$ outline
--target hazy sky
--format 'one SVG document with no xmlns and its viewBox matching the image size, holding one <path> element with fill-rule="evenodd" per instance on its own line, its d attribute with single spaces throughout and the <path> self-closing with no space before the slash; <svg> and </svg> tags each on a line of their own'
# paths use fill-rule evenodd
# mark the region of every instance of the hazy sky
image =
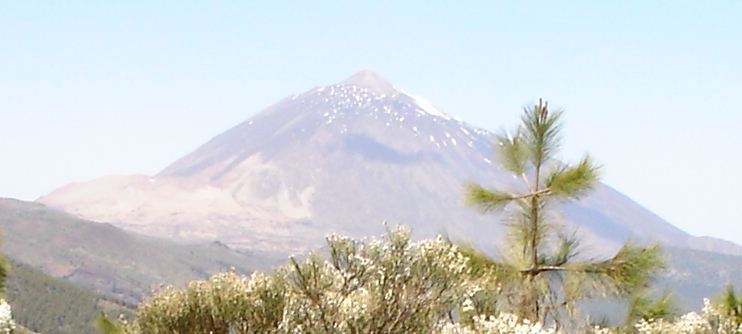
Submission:
<svg viewBox="0 0 742 334">
<path fill-rule="evenodd" d="M 515 124 L 523 106 L 542 96 L 566 111 L 565 158 L 575 158 L 588 151 L 605 166 L 605 181 L 690 233 L 727 238 L 742 243 L 740 154 L 742 110 L 742 7 L 741 1 L 621 1 L 469 2 L 453 1 L 325 2 L 321 1 L 253 4 L 247 2 L 127 1 L 74 2 L 0 1 L 0 196 L 31 200 L 64 184 L 110 174 L 153 174 L 202 143 L 281 98 L 316 86 L 336 82 L 363 68 L 373 69 L 399 87 L 427 98 L 443 110 L 481 127 L 495 130 Z"/>
</svg>

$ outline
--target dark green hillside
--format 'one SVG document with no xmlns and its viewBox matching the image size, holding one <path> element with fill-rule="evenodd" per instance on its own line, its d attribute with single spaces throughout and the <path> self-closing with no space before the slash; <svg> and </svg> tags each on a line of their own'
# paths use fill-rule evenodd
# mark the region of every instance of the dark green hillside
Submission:
<svg viewBox="0 0 742 334">
<path fill-rule="evenodd" d="M 127 307 L 63 280 L 51 277 L 39 271 L 22 264 L 10 262 L 10 272 L 7 282 L 7 298 L 12 307 L 14 319 L 18 324 L 35 332 L 42 333 L 64 333 L 77 334 L 96 333 L 92 322 L 103 312 L 113 315 L 132 313 Z"/>
<path fill-rule="evenodd" d="M 0 228 L 3 232 L 3 253 L 18 262 L 25 263 L 54 277 L 63 278 L 91 290 L 128 303 L 135 303 L 159 287 L 170 284 L 178 285 L 196 279 L 204 278 L 214 273 L 234 268 L 241 272 L 249 272 L 258 269 L 265 269 L 277 261 L 270 256 L 262 254 L 236 252 L 219 243 L 196 245 L 186 245 L 127 232 L 110 225 L 86 221 L 39 204 L 0 198 Z"/>
</svg>

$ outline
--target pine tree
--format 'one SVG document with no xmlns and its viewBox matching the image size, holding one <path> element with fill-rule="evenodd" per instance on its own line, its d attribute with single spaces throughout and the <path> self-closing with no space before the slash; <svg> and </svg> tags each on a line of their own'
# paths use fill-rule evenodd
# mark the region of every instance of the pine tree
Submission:
<svg viewBox="0 0 742 334">
<path fill-rule="evenodd" d="M 626 243 L 613 257 L 603 260 L 585 260 L 584 256 L 577 257 L 579 241 L 575 233 L 565 233 L 565 228 L 555 223 L 552 209 L 555 202 L 580 199 L 598 183 L 600 168 L 588 155 L 575 164 L 566 164 L 554 158 L 560 147 L 562 112 L 551 112 L 546 102 L 540 100 L 535 106 L 527 108 L 521 118 L 521 126 L 512 134 L 502 134 L 497 137 L 496 157 L 501 166 L 522 181 L 520 189 L 489 189 L 477 184 L 468 184 L 466 190 L 467 203 L 485 212 L 505 211 L 509 219 L 506 225 L 509 231 L 504 254 L 495 260 L 469 246 L 464 248 L 476 273 L 495 278 L 500 290 L 497 303 L 500 310 L 512 312 L 531 321 L 560 323 L 575 316 L 577 301 L 602 296 L 618 296 L 626 298 L 649 284 L 652 274 L 662 266 L 661 250 L 657 245 L 641 246 Z"/>
<path fill-rule="evenodd" d="M 727 316 L 737 325 L 742 324 L 742 296 L 738 297 L 735 291 L 734 286 L 728 285 L 718 298 L 718 302 L 719 307 L 723 314 Z"/>
<path fill-rule="evenodd" d="M 0 298 L 5 298 L 6 283 L 8 272 L 8 263 L 5 257 L 1 254 L 0 255 Z"/>
</svg>

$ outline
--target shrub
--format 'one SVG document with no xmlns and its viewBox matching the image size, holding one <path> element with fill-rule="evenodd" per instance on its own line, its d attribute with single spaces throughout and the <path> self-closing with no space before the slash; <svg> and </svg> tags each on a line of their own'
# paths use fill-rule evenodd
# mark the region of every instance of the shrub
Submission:
<svg viewBox="0 0 742 334">
<path fill-rule="evenodd" d="M 453 321 L 458 307 L 470 286 L 466 261 L 455 246 L 442 238 L 418 242 L 410 241 L 410 230 L 400 227 L 391 230 L 385 238 L 362 242 L 334 235 L 327 238 L 330 254 L 327 261 L 314 253 L 301 261 L 291 258 L 289 264 L 276 270 L 272 275 L 257 274 L 247 277 L 232 273 L 219 274 L 206 281 L 192 282 L 183 290 L 169 288 L 157 294 L 138 308 L 136 320 L 123 326 L 127 333 L 404 333 L 430 333 L 441 323 Z"/>
</svg>

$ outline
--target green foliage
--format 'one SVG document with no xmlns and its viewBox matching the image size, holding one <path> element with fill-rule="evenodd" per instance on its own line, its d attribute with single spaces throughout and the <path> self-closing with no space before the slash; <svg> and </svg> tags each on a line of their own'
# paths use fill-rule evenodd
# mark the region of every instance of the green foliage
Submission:
<svg viewBox="0 0 742 334">
<path fill-rule="evenodd" d="M 563 166 L 555 169 L 547 178 L 546 185 L 550 192 L 560 197 L 567 198 L 578 198 L 582 196 L 594 186 L 598 182 L 599 176 L 599 167 L 593 164 L 589 156 L 584 158 L 576 166 Z"/>
<path fill-rule="evenodd" d="M 595 262 L 581 262 L 573 264 L 569 266 L 572 270 L 589 274 L 595 274 L 604 275 L 602 277 L 611 281 L 605 286 L 614 289 L 612 293 L 618 295 L 629 295 L 635 292 L 648 288 L 654 273 L 664 267 L 664 260 L 661 246 L 657 244 L 646 246 L 635 245 L 627 243 L 611 258 L 603 261 Z"/>
<path fill-rule="evenodd" d="M 541 264 L 545 266 L 564 266 L 577 256 L 577 247 L 579 243 L 575 233 L 569 235 L 559 235 L 556 249 L 553 254 L 543 256 L 542 259 Z"/>
<path fill-rule="evenodd" d="M 581 198 L 599 181 L 599 168 L 588 156 L 573 166 L 553 159 L 561 144 L 561 112 L 551 112 L 546 102 L 540 100 L 538 104 L 525 110 L 519 127 L 514 136 L 502 135 L 498 138 L 498 160 L 504 169 L 510 171 L 523 180 L 523 187 L 515 190 L 490 189 L 474 184 L 466 185 L 466 202 L 486 212 L 508 208 L 512 215 L 509 222 L 510 237 L 505 253 L 498 259 L 492 259 L 469 248 L 464 248 L 464 255 L 468 257 L 473 272 L 492 276 L 500 286 L 500 298 L 495 303 L 503 310 L 533 321 L 571 322 L 575 317 L 577 302 L 588 298 L 611 296 L 627 296 L 647 286 L 651 278 L 664 263 L 659 246 L 645 247 L 627 244 L 611 258 L 600 261 L 579 260 L 577 254 L 579 242 L 574 234 L 568 235 L 557 225 L 549 222 L 548 205 L 555 201 Z"/>
<path fill-rule="evenodd" d="M 399 228 L 390 231 L 386 239 L 363 242 L 333 235 L 327 239 L 331 256 L 326 260 L 315 254 L 300 261 L 292 258 L 289 263 L 269 275 L 257 273 L 247 277 L 232 273 L 219 274 L 206 281 L 191 282 L 185 289 L 165 289 L 138 307 L 136 321 L 123 324 L 122 328 L 128 333 L 356 333 L 431 333 L 437 324 L 450 318 L 465 294 L 469 273 L 464 258 L 451 243 L 441 238 L 429 241 L 411 242 L 409 231 Z"/>
<path fill-rule="evenodd" d="M 626 321 L 627 326 L 630 326 L 640 320 L 650 321 L 661 320 L 670 320 L 679 313 L 675 305 L 675 301 L 670 293 L 665 293 L 657 298 L 651 298 L 646 291 L 641 291 L 632 296 L 629 302 L 629 312 Z"/>
<path fill-rule="evenodd" d="M 522 139 L 528 150 L 531 163 L 537 169 L 541 167 L 543 163 L 553 159 L 553 154 L 560 148 L 561 140 L 560 136 L 562 112 L 550 112 L 548 108 L 548 103 L 539 99 L 539 103 L 531 108 L 526 108 L 521 118 L 522 128 L 517 132 L 522 134 Z"/>
<path fill-rule="evenodd" d="M 500 209 L 512 201 L 513 197 L 508 193 L 487 189 L 475 184 L 468 184 L 466 187 L 466 203 L 470 205 L 479 207 L 484 212 L 488 212 L 493 210 Z"/>
<path fill-rule="evenodd" d="M 164 290 L 139 307 L 137 311 L 137 321 L 127 328 L 129 332 L 146 333 L 226 333 L 230 330 L 237 330 L 241 333 L 261 333 L 262 329 L 276 327 L 281 318 L 281 312 L 283 308 L 285 287 L 284 282 L 277 278 L 255 275 L 249 279 L 232 272 L 217 275 L 206 281 L 191 282 L 183 291 L 171 288 Z"/>
<path fill-rule="evenodd" d="M 105 313 L 101 313 L 100 317 L 96 321 L 96 327 L 99 333 L 104 334 L 123 334 L 123 330 L 117 326 L 114 322 L 109 319 Z"/>
<path fill-rule="evenodd" d="M 497 136 L 498 153 L 499 161 L 503 167 L 517 175 L 520 175 L 525 173 L 528 167 L 529 152 L 520 132 L 519 132 L 512 136 L 505 134 Z"/>
<path fill-rule="evenodd" d="M 742 324 L 742 296 L 738 297 L 733 286 L 728 284 L 724 291 L 716 298 L 720 311 L 734 321 L 734 323 L 738 325 Z"/>
<path fill-rule="evenodd" d="M 507 264 L 494 261 L 488 256 L 471 245 L 467 244 L 459 245 L 459 251 L 467 260 L 467 264 L 470 270 L 471 276 L 476 279 L 483 279 L 491 276 L 495 276 L 501 278 L 505 275 L 511 274 L 515 272 L 515 267 Z"/>
<path fill-rule="evenodd" d="M 5 295 L 6 286 L 6 282 L 8 274 L 8 263 L 6 259 L 3 255 L 0 254 L 0 297 L 4 297 Z"/>
<path fill-rule="evenodd" d="M 47 276 L 41 272 L 19 263 L 11 262 L 7 284 L 7 299 L 13 310 L 13 316 L 17 324 L 39 333 L 65 333 L 76 334 L 95 333 L 94 322 L 101 312 L 106 312 L 112 314 L 131 314 L 131 310 L 122 305 L 65 281 Z"/>
<path fill-rule="evenodd" d="M 536 334 L 581 333 L 611 334 L 632 333 L 652 334 L 669 333 L 705 334 L 716 333 L 726 334 L 739 333 L 740 328 L 714 306 L 707 305 L 702 314 L 691 313 L 670 319 L 674 312 L 669 295 L 653 301 L 644 294 L 634 294 L 628 323 L 623 328 L 550 326 L 540 322 L 533 322 L 505 311 L 507 305 L 502 298 L 508 295 L 500 281 L 507 281 L 506 277 L 529 277 L 513 267 L 501 266 L 470 246 L 457 247 L 442 238 L 411 243 L 408 230 L 395 229 L 383 240 L 360 241 L 336 236 L 328 237 L 329 257 L 312 254 L 302 260 L 291 258 L 288 263 L 270 275 L 256 273 L 249 277 L 230 272 L 217 275 L 206 281 L 191 282 L 185 289 L 167 288 L 139 306 L 135 320 L 116 325 L 106 318 L 99 318 L 99 328 L 103 334 L 213 333 L 218 334 L 257 333 L 357 334 L 366 333 L 494 334 L 525 333 Z M 603 279 L 613 279 L 609 272 L 629 272 L 643 268 L 652 270 L 658 248 L 650 247 L 642 251 L 640 247 L 628 245 L 609 260 L 593 263 L 594 267 L 575 269 L 575 274 L 589 276 L 588 271 L 600 272 Z M 570 236 L 562 239 L 563 254 L 573 253 L 572 246 L 576 239 Z M 624 280 L 628 286 L 643 286 L 647 280 L 633 278 Z M 538 288 L 539 281 L 524 282 L 525 287 Z M 569 260 L 568 254 L 556 257 Z M 572 279 L 572 275 L 560 278 Z"/>
</svg>

